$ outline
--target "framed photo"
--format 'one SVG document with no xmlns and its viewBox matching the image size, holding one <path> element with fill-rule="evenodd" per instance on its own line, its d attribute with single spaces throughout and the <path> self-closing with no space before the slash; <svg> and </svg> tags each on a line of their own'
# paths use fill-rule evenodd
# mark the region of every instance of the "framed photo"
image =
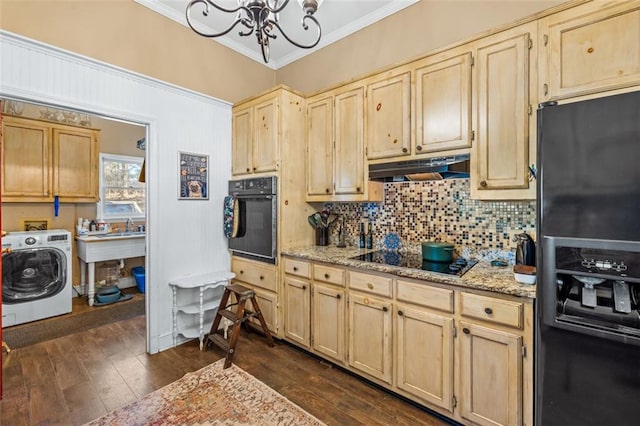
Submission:
<svg viewBox="0 0 640 426">
<path fill-rule="evenodd" d="M 208 169 L 209 159 L 208 155 L 198 154 L 193 153 L 179 152 L 179 157 L 178 161 L 179 169 L 179 200 L 206 200 L 209 198 L 208 189 L 208 183 L 209 171 Z"/>
</svg>

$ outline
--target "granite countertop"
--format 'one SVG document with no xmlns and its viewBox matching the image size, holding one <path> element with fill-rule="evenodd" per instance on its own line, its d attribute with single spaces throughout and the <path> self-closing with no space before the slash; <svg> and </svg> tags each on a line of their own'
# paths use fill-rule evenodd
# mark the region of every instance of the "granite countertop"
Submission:
<svg viewBox="0 0 640 426">
<path fill-rule="evenodd" d="M 402 277 L 426 280 L 434 282 L 528 298 L 536 298 L 536 286 L 519 284 L 514 278 L 512 266 L 502 267 L 492 267 L 489 261 L 481 260 L 461 277 L 402 267 L 373 263 L 351 259 L 356 256 L 375 251 L 370 249 L 361 249 L 354 247 L 339 248 L 335 246 L 309 246 L 305 247 L 287 249 L 282 251 L 282 255 L 345 266 L 393 274 Z"/>
</svg>

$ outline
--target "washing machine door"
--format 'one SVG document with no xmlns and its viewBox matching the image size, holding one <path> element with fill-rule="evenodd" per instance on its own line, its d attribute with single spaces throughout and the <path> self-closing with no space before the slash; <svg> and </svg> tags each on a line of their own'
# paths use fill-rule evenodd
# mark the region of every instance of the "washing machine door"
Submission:
<svg viewBox="0 0 640 426">
<path fill-rule="evenodd" d="M 18 304 L 46 298 L 58 294 L 64 287 L 66 279 L 65 253 L 56 248 L 36 248 L 32 249 L 18 250 L 2 255 L 2 304 Z"/>
</svg>

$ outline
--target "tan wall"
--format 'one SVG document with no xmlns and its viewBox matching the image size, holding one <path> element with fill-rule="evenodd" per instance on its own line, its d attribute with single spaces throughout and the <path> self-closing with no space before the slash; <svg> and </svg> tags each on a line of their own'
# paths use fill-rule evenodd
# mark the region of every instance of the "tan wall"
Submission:
<svg viewBox="0 0 640 426">
<path fill-rule="evenodd" d="M 197 35 L 190 29 L 130 0 L 0 0 L 0 28 L 77 53 L 224 100 L 234 102 L 273 87 L 275 83 L 275 72 L 269 68 L 229 49 L 216 42 Z"/>
<path fill-rule="evenodd" d="M 285 84 L 307 94 L 321 90 L 391 65 L 401 63 L 468 38 L 504 24 L 510 23 L 564 2 L 565 1 L 519 0 L 493 1 L 476 0 L 422 0 L 417 3 L 316 52 L 278 70 L 276 74 L 277 84 Z"/>
</svg>

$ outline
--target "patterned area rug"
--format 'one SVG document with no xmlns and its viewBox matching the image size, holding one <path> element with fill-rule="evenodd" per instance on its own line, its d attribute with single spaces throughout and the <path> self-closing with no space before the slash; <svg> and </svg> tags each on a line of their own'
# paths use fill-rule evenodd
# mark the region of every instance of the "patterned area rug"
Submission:
<svg viewBox="0 0 640 426">
<path fill-rule="evenodd" d="M 189 373 L 180 379 L 146 396 L 139 400 L 89 423 L 86 425 L 213 425 L 325 425 L 310 414 L 233 364 L 227 369 L 223 369 L 224 358 L 193 373 Z"/>
</svg>

